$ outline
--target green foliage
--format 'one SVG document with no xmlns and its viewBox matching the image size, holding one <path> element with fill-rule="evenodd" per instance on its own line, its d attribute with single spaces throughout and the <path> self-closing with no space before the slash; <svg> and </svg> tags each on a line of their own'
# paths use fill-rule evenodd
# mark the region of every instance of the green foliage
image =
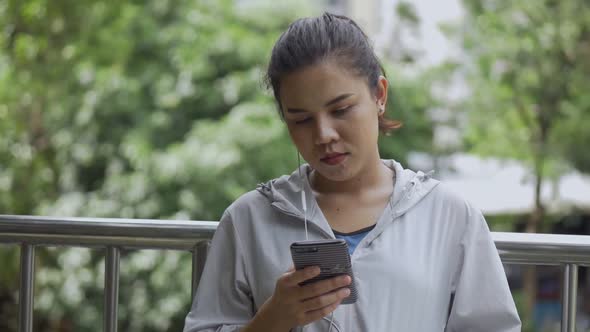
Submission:
<svg viewBox="0 0 590 332">
<path fill-rule="evenodd" d="M 466 0 L 467 20 L 463 35 L 465 49 L 472 62 L 468 70 L 470 88 L 472 95 L 464 107 L 469 110 L 469 129 L 467 137 L 470 148 L 482 154 L 523 160 L 533 166 L 545 176 L 557 176 L 563 169 L 564 160 L 583 171 L 588 171 L 588 153 L 579 149 L 579 142 L 589 141 L 588 131 L 583 126 L 589 120 L 590 100 L 586 92 L 590 82 L 590 7 L 582 0 L 564 2 L 548 0 L 532 2 L 524 0 L 512 1 L 499 0 L 486 2 Z"/>
<path fill-rule="evenodd" d="M 219 120 L 240 104 L 250 103 L 250 108 L 268 108 L 269 98 L 261 93 L 260 83 L 267 53 L 279 32 L 291 19 L 280 11 L 267 10 L 268 20 L 255 20 L 245 14 L 249 10 L 236 11 L 230 2 L 153 1 L 148 3 L 95 1 L 91 3 L 72 2 L 62 7 L 52 2 L 19 3 L 8 2 L 2 18 L 12 32 L 2 41 L 6 48 L 2 58 L 0 112 L 4 137 L 1 156 L 9 167 L 1 171 L 0 209 L 7 213 L 45 213 L 51 209 L 54 214 L 111 216 L 128 207 L 122 216 L 139 217 L 170 217 L 178 206 L 154 207 L 137 208 L 138 204 L 161 199 L 170 193 L 158 191 L 159 184 L 151 176 L 158 161 L 155 157 L 172 152 L 178 144 L 189 146 L 185 140 L 194 130 L 205 133 L 209 131 L 194 128 L 199 119 Z M 193 219 L 217 216 L 227 201 L 220 201 L 209 215 L 192 214 Z M 12 193 L 15 188 L 27 189 L 26 200 L 17 199 Z M 210 135 L 199 140 L 215 139 Z"/>
<path fill-rule="evenodd" d="M 382 158 L 389 158 L 399 160 L 402 164 L 407 165 L 407 157 L 410 152 L 422 152 L 433 153 L 433 122 L 429 115 L 428 111 L 436 105 L 435 101 L 429 91 L 428 76 L 425 74 L 415 78 L 410 78 L 404 75 L 394 67 L 387 68 L 390 84 L 388 94 L 388 100 L 386 114 L 388 118 L 394 119 L 402 122 L 402 127 L 392 132 L 390 135 L 381 137 L 380 142 L 380 153 Z"/>
<path fill-rule="evenodd" d="M 581 171 L 586 173 L 590 173 L 590 153 L 583 142 L 590 142 L 590 130 L 587 129 L 588 124 L 590 124 L 590 95 L 580 92 L 576 100 L 571 102 L 564 102 L 563 111 L 565 115 L 565 119 L 563 119 L 555 130 L 555 134 L 556 140 L 552 143 L 562 152 L 564 157 L 576 168 Z M 590 67 L 585 71 L 590 74 Z M 584 84 L 589 84 L 589 81 Z"/>
</svg>

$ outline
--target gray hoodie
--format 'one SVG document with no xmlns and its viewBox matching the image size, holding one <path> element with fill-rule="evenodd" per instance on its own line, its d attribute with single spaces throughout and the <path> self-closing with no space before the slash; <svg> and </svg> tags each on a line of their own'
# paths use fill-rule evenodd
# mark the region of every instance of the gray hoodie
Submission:
<svg viewBox="0 0 590 332">
<path fill-rule="evenodd" d="M 517 332 L 521 325 L 506 279 L 503 268 L 486 223 L 481 213 L 426 174 L 405 169 L 395 161 L 383 160 L 397 174 L 392 197 L 376 225 L 358 245 L 351 257 L 359 301 L 350 305 L 340 305 L 334 313 L 332 332 L 375 331 L 431 332 L 441 331 Z M 276 281 L 292 264 L 289 247 L 292 242 L 305 240 L 305 235 L 300 190 L 306 191 L 309 239 L 334 239 L 334 234 L 313 197 L 307 176 L 310 169 L 308 165 L 302 165 L 302 178 L 297 171 L 264 184 L 236 200 L 224 213 L 214 236 L 204 271 L 191 309 L 185 321 L 185 332 L 209 331 L 237 331 L 251 320 L 257 310 L 273 293 Z M 330 320 L 325 318 L 303 327 L 297 327 L 296 331 L 325 332 L 330 328 Z"/>
</svg>

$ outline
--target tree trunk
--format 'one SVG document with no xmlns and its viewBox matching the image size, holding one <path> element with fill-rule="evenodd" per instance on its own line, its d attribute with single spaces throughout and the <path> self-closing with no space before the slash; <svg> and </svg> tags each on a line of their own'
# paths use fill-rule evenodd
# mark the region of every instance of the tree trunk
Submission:
<svg viewBox="0 0 590 332">
<path fill-rule="evenodd" d="M 549 123 L 547 114 L 537 107 L 537 120 L 539 124 L 539 129 L 536 142 L 533 142 L 534 160 L 535 187 L 534 192 L 534 209 L 531 214 L 527 223 L 526 230 L 527 233 L 536 233 L 544 220 L 545 210 L 541 198 L 541 193 L 544 177 L 544 169 L 547 141 L 549 129 Z M 537 287 L 536 266 L 532 265 L 525 268 L 524 281 L 524 285 L 526 309 L 527 317 L 532 318 L 536 301 Z"/>
<path fill-rule="evenodd" d="M 540 197 L 543 178 L 539 169 L 538 168 L 535 177 L 535 206 L 534 210 L 530 216 L 527 224 L 526 231 L 528 233 L 536 233 L 544 218 L 544 208 L 541 202 L 541 197 Z M 533 317 L 534 308 L 536 301 L 537 289 L 536 266 L 531 265 L 526 267 L 524 277 L 524 287 L 526 299 L 526 308 L 528 317 Z"/>
</svg>

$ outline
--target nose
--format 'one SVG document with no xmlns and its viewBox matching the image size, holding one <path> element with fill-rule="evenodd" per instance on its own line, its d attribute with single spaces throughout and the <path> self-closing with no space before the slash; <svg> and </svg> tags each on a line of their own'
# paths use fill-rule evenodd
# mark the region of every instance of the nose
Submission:
<svg viewBox="0 0 590 332">
<path fill-rule="evenodd" d="M 339 138 L 338 132 L 335 127 L 333 122 L 329 119 L 324 117 L 318 117 L 315 123 L 314 134 L 314 140 L 315 144 L 320 145 L 328 144 L 338 140 Z"/>
</svg>

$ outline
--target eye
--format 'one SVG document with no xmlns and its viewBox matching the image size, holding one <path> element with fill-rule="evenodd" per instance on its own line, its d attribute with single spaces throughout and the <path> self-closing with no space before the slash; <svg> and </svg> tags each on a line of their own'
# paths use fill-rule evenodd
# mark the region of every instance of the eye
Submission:
<svg viewBox="0 0 590 332">
<path fill-rule="evenodd" d="M 295 121 L 293 122 L 296 124 L 304 124 L 310 121 L 311 119 L 311 117 L 308 117 L 303 119 Z"/>
<path fill-rule="evenodd" d="M 334 114 L 336 116 L 341 116 L 347 113 L 352 107 L 353 106 L 345 106 L 347 107 L 343 107 L 335 110 L 331 113 Z"/>
</svg>

